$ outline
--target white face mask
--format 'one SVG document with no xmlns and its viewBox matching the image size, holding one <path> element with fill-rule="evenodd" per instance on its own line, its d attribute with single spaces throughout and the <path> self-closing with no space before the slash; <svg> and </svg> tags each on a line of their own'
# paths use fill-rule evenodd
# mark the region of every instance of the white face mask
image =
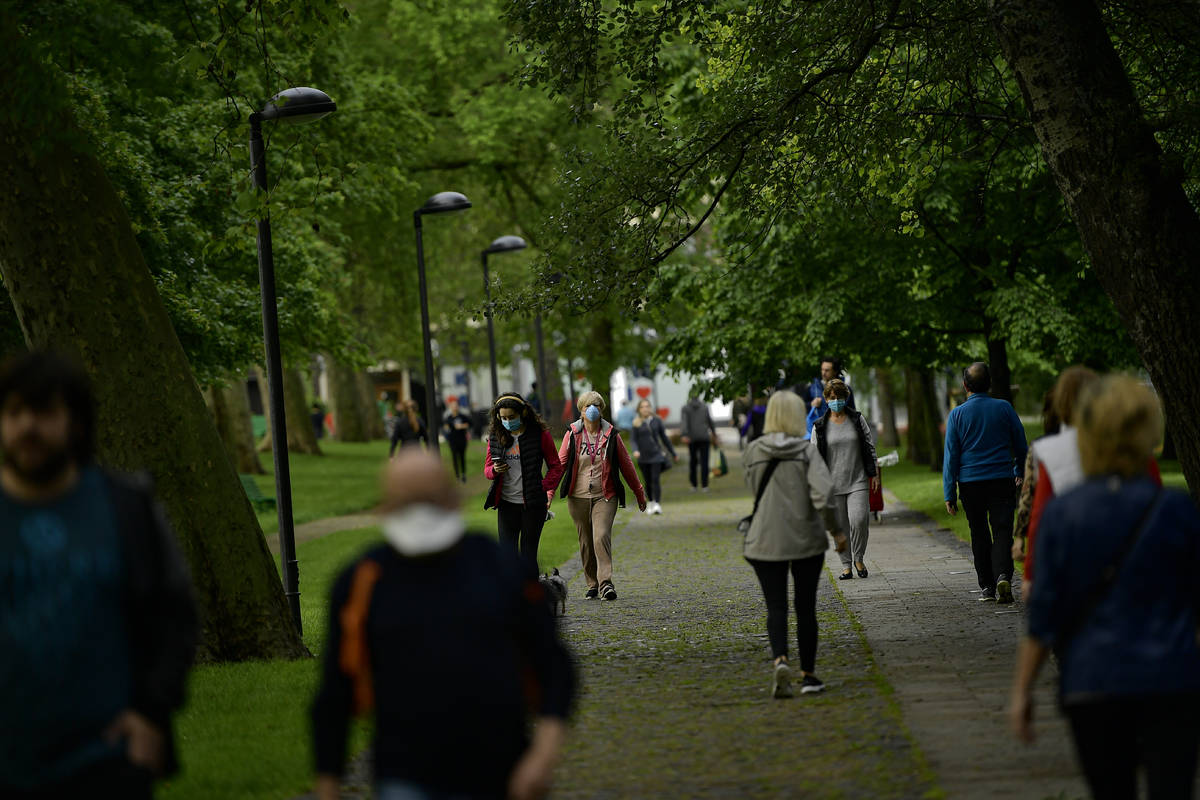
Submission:
<svg viewBox="0 0 1200 800">
<path fill-rule="evenodd" d="M 415 504 L 387 514 L 383 517 L 382 524 L 385 539 L 403 556 L 422 556 L 447 550 L 461 539 L 465 531 L 465 522 L 461 513 L 430 504 Z"/>
</svg>

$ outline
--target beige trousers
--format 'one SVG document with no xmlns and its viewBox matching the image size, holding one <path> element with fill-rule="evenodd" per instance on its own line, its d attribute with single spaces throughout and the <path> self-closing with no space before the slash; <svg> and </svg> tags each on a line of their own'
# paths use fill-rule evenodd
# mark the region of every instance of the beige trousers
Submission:
<svg viewBox="0 0 1200 800">
<path fill-rule="evenodd" d="M 612 581 L 611 532 L 617 508 L 617 499 L 606 500 L 602 498 L 591 499 L 568 496 L 567 501 L 568 509 L 577 529 L 582 567 L 589 588 L 597 588 Z"/>
</svg>

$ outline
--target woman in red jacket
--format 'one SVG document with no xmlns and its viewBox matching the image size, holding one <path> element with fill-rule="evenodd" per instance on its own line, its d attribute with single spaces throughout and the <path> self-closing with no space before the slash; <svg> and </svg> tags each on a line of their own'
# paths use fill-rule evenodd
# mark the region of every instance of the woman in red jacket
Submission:
<svg viewBox="0 0 1200 800">
<path fill-rule="evenodd" d="M 537 552 L 550 501 L 563 469 L 551 435 L 542 419 L 519 394 L 507 393 L 497 398 L 492 408 L 484 475 L 493 482 L 484 504 L 485 509 L 496 508 L 498 512 L 498 532 L 500 541 L 512 546 L 537 569 Z M 548 469 L 543 477 L 543 462 Z"/>
<path fill-rule="evenodd" d="M 588 587 L 585 597 L 591 599 L 617 600 L 617 594 L 612 582 L 611 531 L 617 507 L 625 507 L 625 490 L 617 474 L 618 470 L 635 494 L 640 510 L 646 511 L 647 501 L 634 465 L 616 428 L 601 417 L 605 403 L 599 392 L 591 391 L 582 394 L 577 402 L 583 418 L 571 424 L 557 454 L 565 464 L 560 495 L 566 498 L 569 511 L 577 529 L 583 570 Z"/>
</svg>

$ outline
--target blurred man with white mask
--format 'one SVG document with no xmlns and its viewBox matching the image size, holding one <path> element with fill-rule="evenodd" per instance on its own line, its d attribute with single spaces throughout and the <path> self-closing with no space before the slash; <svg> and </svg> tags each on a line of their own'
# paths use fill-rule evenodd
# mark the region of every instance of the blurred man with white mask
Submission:
<svg viewBox="0 0 1200 800">
<path fill-rule="evenodd" d="M 339 797 L 339 777 L 345 766 L 348 717 L 374 712 L 373 777 L 378 798 L 541 798 L 547 793 L 566 733 L 566 719 L 575 693 L 574 667 L 558 636 L 534 568 L 492 538 L 467 532 L 455 487 L 438 459 L 424 450 L 409 449 L 388 464 L 383 477 L 382 526 L 386 543 L 370 550 L 341 574 L 333 590 L 322 682 L 312 710 L 317 773 L 316 796 L 322 800 Z"/>
</svg>

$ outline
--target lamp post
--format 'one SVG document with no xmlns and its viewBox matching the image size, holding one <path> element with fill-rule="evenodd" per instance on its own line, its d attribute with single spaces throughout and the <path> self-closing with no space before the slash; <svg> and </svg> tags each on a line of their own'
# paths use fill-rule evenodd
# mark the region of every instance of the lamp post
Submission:
<svg viewBox="0 0 1200 800">
<path fill-rule="evenodd" d="M 471 203 L 465 195 L 457 192 L 441 192 L 429 198 L 422 207 L 414 211 L 414 222 L 417 250 L 420 310 L 421 314 L 424 357 L 426 407 L 426 429 L 428 436 L 429 449 L 440 453 L 439 442 L 440 421 L 432 419 L 436 411 L 434 389 L 434 372 L 422 236 L 422 217 L 427 214 L 436 214 L 460 211 L 471 207 Z"/>
<path fill-rule="evenodd" d="M 270 415 L 281 561 L 284 591 L 298 633 L 302 633 L 298 583 L 298 566 L 296 561 L 286 429 L 270 219 L 265 207 L 257 221 L 257 243 Z M 253 187 L 265 194 L 268 190 L 262 121 L 308 122 L 319 119 L 336 110 L 336 104 L 323 92 L 309 87 L 296 87 L 277 94 L 266 103 L 261 111 L 249 114 L 250 152 Z"/>
<path fill-rule="evenodd" d="M 521 237 L 513 235 L 507 235 L 496 238 L 481 254 L 485 292 L 487 328 L 488 334 L 492 392 L 492 402 L 499 396 L 497 365 L 496 357 L 492 307 L 490 293 L 490 282 L 488 270 L 488 254 L 495 253 L 513 251 L 526 248 L 526 243 Z"/>
</svg>

